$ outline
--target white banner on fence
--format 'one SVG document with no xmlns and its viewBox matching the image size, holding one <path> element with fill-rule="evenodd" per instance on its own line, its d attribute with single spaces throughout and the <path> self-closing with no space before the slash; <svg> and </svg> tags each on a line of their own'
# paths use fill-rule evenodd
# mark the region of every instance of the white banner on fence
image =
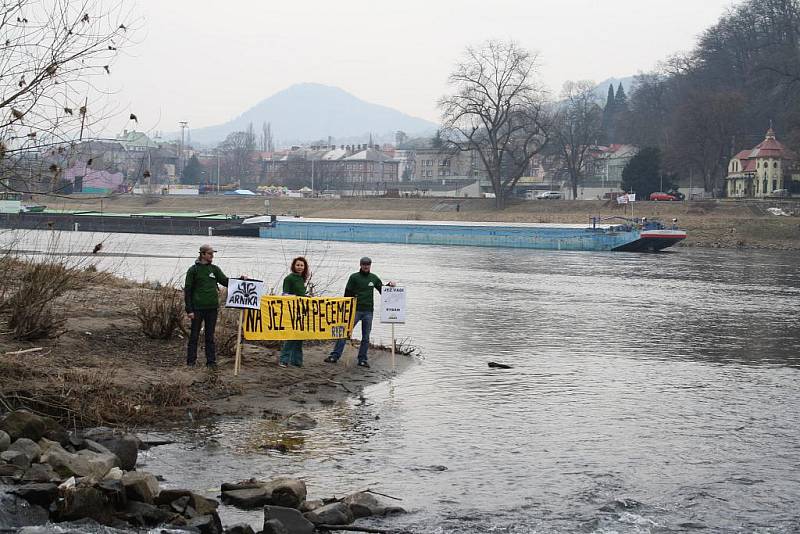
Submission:
<svg viewBox="0 0 800 534">
<path fill-rule="evenodd" d="M 381 323 L 385 323 L 404 324 L 406 315 L 406 299 L 405 288 L 401 287 L 395 287 L 383 286 L 381 292 Z"/>
<path fill-rule="evenodd" d="M 248 280 L 229 278 L 226 307 L 232 308 L 253 309 L 257 310 L 260 309 L 260 298 L 265 293 L 265 289 L 263 281 L 257 280 Z"/>
</svg>

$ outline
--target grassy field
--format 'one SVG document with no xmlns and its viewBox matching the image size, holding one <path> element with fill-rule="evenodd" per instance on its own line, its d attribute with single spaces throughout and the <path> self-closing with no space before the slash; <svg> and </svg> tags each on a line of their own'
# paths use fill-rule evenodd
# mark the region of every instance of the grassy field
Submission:
<svg viewBox="0 0 800 534">
<path fill-rule="evenodd" d="M 128 195 L 101 198 L 76 196 L 69 198 L 36 198 L 35 202 L 45 204 L 50 208 L 102 210 L 110 212 L 199 212 L 247 215 L 267 213 L 308 217 L 385 219 L 565 223 L 588 223 L 592 216 L 631 216 L 631 210 L 612 201 L 589 201 L 543 200 L 514 202 L 504 211 L 495 210 L 493 199 L 375 198 L 314 199 L 271 198 L 265 206 L 265 197 L 207 196 L 186 197 L 172 196 L 147 197 Z M 688 230 L 687 246 L 765 248 L 800 250 L 800 200 L 753 201 L 709 200 L 686 202 L 636 202 L 633 207 L 633 216 L 662 219 L 666 223 L 677 217 L 679 226 Z M 792 216 L 775 216 L 765 210 L 769 207 L 780 207 Z"/>
</svg>

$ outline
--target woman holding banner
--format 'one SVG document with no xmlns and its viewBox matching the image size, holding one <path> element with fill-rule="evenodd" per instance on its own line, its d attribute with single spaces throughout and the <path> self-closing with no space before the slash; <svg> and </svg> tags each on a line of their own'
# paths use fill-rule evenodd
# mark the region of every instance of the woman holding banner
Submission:
<svg viewBox="0 0 800 534">
<path fill-rule="evenodd" d="M 310 275 L 310 272 L 307 261 L 304 257 L 300 256 L 293 259 L 290 265 L 290 273 L 284 278 L 283 285 L 283 295 L 306 296 L 306 284 Z M 280 355 L 279 366 L 284 367 L 291 365 L 297 367 L 303 367 L 303 359 L 302 340 L 289 340 L 284 342 Z"/>
</svg>

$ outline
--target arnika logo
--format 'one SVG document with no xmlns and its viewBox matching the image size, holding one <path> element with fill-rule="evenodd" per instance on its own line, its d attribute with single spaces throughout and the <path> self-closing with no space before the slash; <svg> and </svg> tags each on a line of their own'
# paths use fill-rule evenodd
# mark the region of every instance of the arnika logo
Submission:
<svg viewBox="0 0 800 534">
<path fill-rule="evenodd" d="M 251 307 L 257 307 L 259 299 L 258 292 L 256 288 L 256 284 L 251 282 L 241 282 L 238 287 L 233 293 L 229 299 L 229 303 L 239 305 Z"/>
</svg>

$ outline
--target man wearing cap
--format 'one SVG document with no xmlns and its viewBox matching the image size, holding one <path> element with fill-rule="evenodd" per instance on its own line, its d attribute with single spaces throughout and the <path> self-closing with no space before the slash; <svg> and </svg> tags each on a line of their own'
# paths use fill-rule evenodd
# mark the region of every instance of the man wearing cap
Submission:
<svg viewBox="0 0 800 534">
<path fill-rule="evenodd" d="M 205 323 L 205 342 L 206 366 L 212 368 L 216 366 L 215 344 L 214 336 L 218 313 L 218 284 L 228 287 L 228 279 L 219 267 L 212 264 L 215 251 L 209 244 L 203 244 L 199 250 L 199 257 L 187 272 L 184 287 L 186 313 L 191 320 L 191 328 L 187 351 L 187 366 L 194 366 L 197 358 L 197 347 L 201 325 Z"/>
<path fill-rule="evenodd" d="M 383 285 L 379 277 L 370 272 L 372 260 L 368 257 L 362 257 L 360 261 L 360 270 L 349 277 L 345 290 L 344 297 L 357 297 L 355 324 L 361 321 L 362 337 L 358 353 L 358 366 L 369 368 L 367 353 L 369 346 L 369 339 L 372 326 L 373 312 L 373 289 L 380 293 Z M 330 363 L 335 363 L 340 359 L 346 343 L 346 339 L 338 339 L 332 352 L 324 361 Z M 394 282 L 388 282 L 387 286 L 394 287 Z"/>
</svg>

